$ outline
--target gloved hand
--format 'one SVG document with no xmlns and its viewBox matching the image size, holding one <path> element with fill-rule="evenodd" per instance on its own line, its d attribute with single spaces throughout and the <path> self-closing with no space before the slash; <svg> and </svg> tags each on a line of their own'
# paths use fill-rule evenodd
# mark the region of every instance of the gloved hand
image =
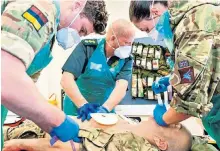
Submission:
<svg viewBox="0 0 220 151">
<path fill-rule="evenodd" d="M 109 110 L 103 106 L 102 106 L 98 107 L 98 108 L 96 112 L 97 113 L 109 113 Z"/>
<path fill-rule="evenodd" d="M 153 112 L 154 118 L 158 125 L 163 126 L 168 126 L 164 120 L 163 121 L 163 117 L 164 113 L 168 110 L 166 110 L 166 106 L 163 104 L 162 106 L 157 104 Z"/>
<path fill-rule="evenodd" d="M 81 121 L 84 122 L 85 120 L 89 120 L 88 121 L 91 119 L 90 113 L 95 113 L 97 110 L 99 106 L 98 104 L 87 103 L 85 104 L 81 107 L 79 108 L 77 112 L 78 112 L 78 117 L 76 118 L 80 119 L 81 117 Z"/>
<path fill-rule="evenodd" d="M 57 138 L 63 142 L 66 142 L 72 140 L 75 142 L 81 142 L 81 140 L 78 136 L 79 130 L 79 126 L 74 120 L 67 116 L 66 117 L 63 123 L 61 123 L 61 125 L 57 127 L 55 127 L 51 130 L 50 135 L 52 137 L 56 136 Z"/>
<path fill-rule="evenodd" d="M 169 77 L 164 77 L 160 78 L 158 81 L 154 81 L 152 85 L 152 90 L 153 90 L 155 94 L 161 93 L 167 91 L 167 87 L 170 85 L 169 81 Z"/>
</svg>

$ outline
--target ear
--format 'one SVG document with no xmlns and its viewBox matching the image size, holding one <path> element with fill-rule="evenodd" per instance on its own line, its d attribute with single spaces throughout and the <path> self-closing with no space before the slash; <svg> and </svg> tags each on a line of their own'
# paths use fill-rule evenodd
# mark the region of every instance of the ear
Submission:
<svg viewBox="0 0 220 151">
<path fill-rule="evenodd" d="M 114 41 L 116 38 L 113 34 L 110 39 L 112 41 Z"/>
<path fill-rule="evenodd" d="M 160 150 L 164 151 L 168 149 L 168 143 L 163 139 L 157 136 L 153 136 L 155 137 L 153 139 L 156 145 Z"/>
<path fill-rule="evenodd" d="M 160 10 L 156 7 L 151 7 L 150 9 L 151 15 L 152 13 L 154 17 L 158 17 L 157 16 L 161 15 Z"/>
</svg>

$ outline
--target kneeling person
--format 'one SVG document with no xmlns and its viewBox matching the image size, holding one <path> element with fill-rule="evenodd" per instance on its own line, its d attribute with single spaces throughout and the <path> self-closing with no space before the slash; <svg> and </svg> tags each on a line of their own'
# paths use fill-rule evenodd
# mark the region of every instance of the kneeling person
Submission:
<svg viewBox="0 0 220 151">
<path fill-rule="evenodd" d="M 128 21 L 120 19 L 113 22 L 110 26 L 107 32 L 106 38 L 100 39 L 91 39 L 82 41 L 75 49 L 69 57 L 63 67 L 63 74 L 61 84 L 66 94 L 64 101 L 64 112 L 69 115 L 79 116 L 83 121 L 92 117 L 88 114 L 92 112 L 107 113 L 113 111 L 114 107 L 122 100 L 126 93 L 128 82 L 131 76 L 132 70 L 131 46 L 134 39 L 135 33 L 134 26 Z"/>
</svg>

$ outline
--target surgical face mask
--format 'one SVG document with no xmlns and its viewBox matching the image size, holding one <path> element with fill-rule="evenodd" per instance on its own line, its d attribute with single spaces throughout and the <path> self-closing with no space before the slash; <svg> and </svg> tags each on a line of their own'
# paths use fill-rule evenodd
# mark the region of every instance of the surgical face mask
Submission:
<svg viewBox="0 0 220 151">
<path fill-rule="evenodd" d="M 80 41 L 80 37 L 77 30 L 67 27 L 65 28 L 63 28 L 59 30 L 57 34 L 57 38 L 58 44 L 66 50 L 66 49 L 71 48 L 74 44 L 78 44 Z"/>
<path fill-rule="evenodd" d="M 149 37 L 150 37 L 156 41 L 158 38 L 159 33 L 158 32 L 156 29 L 156 26 L 153 14 L 152 16 L 150 16 L 149 20 L 152 20 L 153 22 L 154 28 L 148 33 L 147 33 Z M 153 1 L 151 6 L 151 10 L 153 7 L 154 1 Z"/>
<path fill-rule="evenodd" d="M 153 39 L 158 40 L 159 36 L 163 38 L 166 45 L 170 52 L 171 54 L 174 48 L 173 40 L 173 36 L 172 29 L 171 29 L 169 20 L 170 16 L 168 11 L 167 11 L 163 13 L 160 17 L 156 25 L 154 20 L 155 19 L 153 19 L 154 27 L 148 35 L 152 37 Z M 153 2 L 151 7 L 153 7 L 154 1 Z M 150 18 L 154 18 L 152 14 L 152 17 Z"/>
<path fill-rule="evenodd" d="M 163 36 L 164 40 L 165 43 L 171 54 L 174 48 L 173 38 L 173 34 L 170 24 L 170 19 L 169 21 L 170 15 L 168 11 L 167 11 L 163 13 L 163 15 L 161 15 L 158 22 L 156 26 L 156 30 L 157 30 L 159 34 Z"/>
<path fill-rule="evenodd" d="M 121 46 L 114 51 L 114 55 L 120 58 L 121 59 L 123 59 L 128 58 L 131 52 L 131 46 Z"/>
<path fill-rule="evenodd" d="M 146 34 L 153 39 L 153 40 L 157 42 L 162 41 L 164 40 L 164 36 L 159 32 L 158 31 L 155 26 L 149 33 Z"/>
<path fill-rule="evenodd" d="M 148 33 L 147 34 L 147 35 L 156 41 L 158 38 L 159 33 L 158 32 L 156 29 L 155 25 L 154 28 Z"/>
<path fill-rule="evenodd" d="M 112 31 L 114 35 L 115 36 L 119 47 L 115 49 L 114 54 L 116 56 L 120 58 L 120 59 L 124 59 L 129 57 L 131 52 L 131 46 L 120 46 L 118 39 L 112 27 L 111 26 L 112 30 Z"/>
<path fill-rule="evenodd" d="M 80 36 L 77 30 L 69 27 L 72 25 L 72 24 L 76 19 L 79 15 L 83 9 L 83 7 L 79 12 L 74 18 L 71 22 L 69 26 L 61 29 L 58 31 L 56 37 L 59 45 L 65 49 L 65 50 L 72 47 L 74 44 L 78 44 L 81 40 L 80 41 Z"/>
</svg>

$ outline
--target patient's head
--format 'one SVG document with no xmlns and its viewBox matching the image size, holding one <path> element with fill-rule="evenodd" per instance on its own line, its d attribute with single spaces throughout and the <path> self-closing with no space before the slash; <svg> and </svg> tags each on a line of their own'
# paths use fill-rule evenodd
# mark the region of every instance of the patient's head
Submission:
<svg viewBox="0 0 220 151">
<path fill-rule="evenodd" d="M 146 131 L 147 129 L 149 135 L 146 137 L 149 137 L 148 140 L 150 143 L 156 146 L 160 149 L 166 151 L 189 151 L 191 147 L 192 143 L 192 138 L 191 134 L 184 126 L 179 124 L 175 125 L 171 125 L 168 127 L 162 127 L 157 124 L 154 119 L 155 118 L 150 117 L 146 123 L 145 122 L 146 127 Z"/>
</svg>

